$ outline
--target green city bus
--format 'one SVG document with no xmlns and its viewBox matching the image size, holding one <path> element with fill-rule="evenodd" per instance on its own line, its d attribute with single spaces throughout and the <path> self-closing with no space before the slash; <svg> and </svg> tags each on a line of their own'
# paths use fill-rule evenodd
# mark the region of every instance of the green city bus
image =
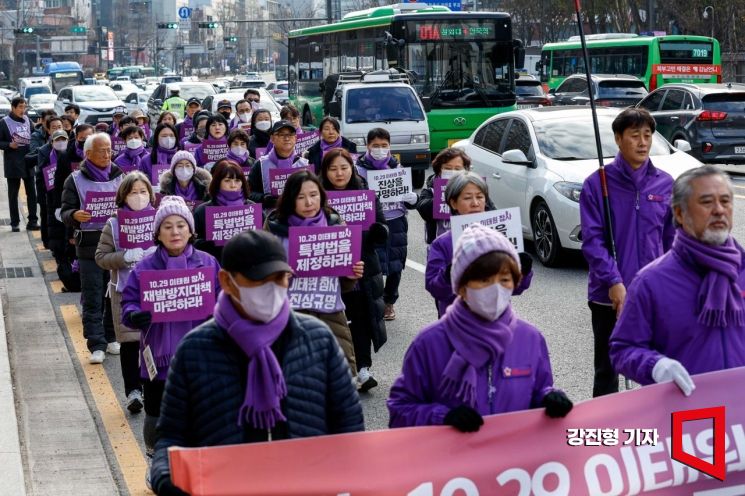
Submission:
<svg viewBox="0 0 745 496">
<path fill-rule="evenodd" d="M 421 97 L 429 97 L 431 108 L 427 114 L 430 132 L 430 150 L 434 153 L 469 135 L 490 116 L 515 108 L 514 76 L 515 58 L 525 57 L 522 45 L 512 39 L 512 22 L 508 13 L 451 12 L 447 7 L 412 3 L 374 8 L 345 15 L 341 22 L 295 30 L 289 33 L 289 98 L 301 113 L 304 125 L 317 125 L 324 116 L 323 99 L 320 85 L 328 75 L 356 71 L 370 71 L 395 67 L 406 69 L 412 77 L 412 84 Z"/>
<path fill-rule="evenodd" d="M 703 36 L 673 35 L 659 36 L 641 36 L 633 34 L 614 33 L 608 34 L 587 35 L 587 43 L 592 74 L 628 74 L 638 77 L 644 81 L 649 92 L 667 83 L 677 82 L 698 83 L 714 83 L 721 82 L 721 59 L 719 42 L 714 38 Z M 542 49 L 541 59 L 538 64 L 541 74 L 541 81 L 545 83 L 549 89 L 555 89 L 567 76 L 585 71 L 579 38 L 575 36 L 564 42 L 545 44 Z"/>
</svg>

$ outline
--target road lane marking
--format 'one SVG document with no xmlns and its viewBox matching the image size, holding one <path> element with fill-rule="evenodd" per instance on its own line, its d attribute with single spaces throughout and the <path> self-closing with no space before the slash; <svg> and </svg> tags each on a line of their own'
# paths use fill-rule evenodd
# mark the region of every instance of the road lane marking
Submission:
<svg viewBox="0 0 745 496">
<path fill-rule="evenodd" d="M 44 260 L 42 263 L 43 269 L 45 273 L 52 273 L 56 272 L 57 266 L 56 261 L 52 259 L 50 260 Z"/>
<path fill-rule="evenodd" d="M 54 280 L 49 282 L 53 292 L 57 294 L 62 293 L 62 290 L 64 286 L 62 282 L 59 280 Z"/>
<path fill-rule="evenodd" d="M 89 353 L 84 336 L 81 317 L 76 305 L 61 305 L 60 310 L 68 332 L 74 347 L 78 360 L 82 367 L 97 408 L 126 484 L 130 495 L 143 496 L 153 494 L 145 487 L 145 474 L 147 467 L 145 458 L 130 427 L 128 420 L 121 407 L 103 366 L 89 364 Z M 116 355 L 107 355 L 107 360 L 118 359 Z"/>
<path fill-rule="evenodd" d="M 426 269 L 425 265 L 423 265 L 419 263 L 407 258 L 406 261 L 406 266 L 411 268 L 423 274 L 425 273 L 425 269 Z"/>
<path fill-rule="evenodd" d="M 736 194 L 734 195 L 736 198 L 745 199 L 745 195 L 741 195 Z"/>
</svg>

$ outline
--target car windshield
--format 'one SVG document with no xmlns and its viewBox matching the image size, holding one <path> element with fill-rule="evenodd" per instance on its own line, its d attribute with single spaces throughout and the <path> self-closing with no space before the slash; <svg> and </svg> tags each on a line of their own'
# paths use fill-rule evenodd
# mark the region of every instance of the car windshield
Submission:
<svg viewBox="0 0 745 496">
<path fill-rule="evenodd" d="M 346 123 L 367 122 L 418 121 L 424 120 L 424 115 L 418 100 L 410 87 L 385 87 L 352 89 L 347 93 L 346 112 Z"/>
<path fill-rule="evenodd" d="M 5 97 L 4 96 L 0 96 L 0 105 L 10 105 L 10 101 Z"/>
<path fill-rule="evenodd" d="M 119 99 L 110 87 L 99 86 L 92 86 L 88 87 L 78 88 L 74 90 L 75 102 L 83 102 L 100 101 L 117 100 Z"/>
<path fill-rule="evenodd" d="M 720 111 L 731 113 L 743 113 L 745 110 L 745 93 L 721 93 L 719 94 L 711 94 L 703 97 L 702 102 L 705 110 Z"/>
<path fill-rule="evenodd" d="M 27 98 L 33 95 L 42 94 L 52 94 L 51 89 L 47 86 L 35 86 L 31 87 L 26 88 L 26 96 Z"/>
<path fill-rule="evenodd" d="M 648 93 L 642 81 L 610 81 L 601 81 L 599 84 L 599 96 L 619 98 L 630 97 L 642 98 Z"/>
<path fill-rule="evenodd" d="M 29 105 L 36 105 L 54 103 L 56 99 L 56 95 L 50 94 L 38 94 L 30 96 L 29 101 Z"/>
<path fill-rule="evenodd" d="M 560 160 L 588 160 L 597 158 L 597 152 L 592 121 L 588 113 L 587 117 L 580 120 L 561 118 L 533 122 L 540 153 L 551 159 Z M 618 150 L 611 127 L 613 119 L 607 116 L 598 116 L 602 147 L 604 158 L 611 158 L 615 156 Z M 650 154 L 652 156 L 670 155 L 671 151 L 669 145 L 659 133 L 655 133 Z"/>
<path fill-rule="evenodd" d="M 542 87 L 538 81 L 534 83 L 524 84 L 516 84 L 516 94 L 519 96 L 544 96 L 545 94 Z"/>
<path fill-rule="evenodd" d="M 190 85 L 181 83 L 180 87 L 181 91 L 179 96 L 185 100 L 195 97 L 201 100 L 209 96 L 217 94 L 211 84 Z"/>
</svg>

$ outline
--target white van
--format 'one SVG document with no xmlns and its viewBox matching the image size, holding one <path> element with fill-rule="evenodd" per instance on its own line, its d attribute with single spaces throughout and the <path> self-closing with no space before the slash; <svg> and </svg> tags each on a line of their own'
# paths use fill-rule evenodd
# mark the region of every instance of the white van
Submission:
<svg viewBox="0 0 745 496">
<path fill-rule="evenodd" d="M 333 101 L 328 106 L 330 114 L 339 118 L 342 135 L 356 144 L 359 150 L 363 150 L 366 145 L 366 135 L 372 128 L 381 127 L 387 130 L 391 136 L 391 152 L 403 166 L 412 168 L 414 186 L 419 187 L 424 183 L 424 175 L 431 161 L 429 131 L 425 108 L 413 87 L 409 84 L 406 76 L 394 70 L 382 70 L 360 75 L 352 75 L 340 74 Z"/>
<path fill-rule="evenodd" d="M 28 100 L 31 95 L 38 94 L 52 94 L 52 88 L 51 79 L 48 77 L 39 76 L 35 77 L 20 78 L 18 82 L 19 94 L 27 100 Z"/>
</svg>

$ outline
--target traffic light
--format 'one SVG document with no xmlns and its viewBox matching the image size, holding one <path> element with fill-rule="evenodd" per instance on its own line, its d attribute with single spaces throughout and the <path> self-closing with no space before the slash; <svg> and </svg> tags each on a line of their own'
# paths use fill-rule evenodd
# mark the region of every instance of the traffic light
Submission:
<svg viewBox="0 0 745 496">
<path fill-rule="evenodd" d="M 238 37 L 236 36 L 231 36 L 229 37 L 225 37 L 224 40 L 226 42 L 236 42 L 238 41 Z"/>
<path fill-rule="evenodd" d="M 158 29 L 178 29 L 179 25 L 178 23 L 174 22 L 171 22 L 167 23 L 158 23 L 157 25 Z"/>
<path fill-rule="evenodd" d="M 29 34 L 33 33 L 34 29 L 31 27 L 24 27 L 20 29 L 15 29 L 14 32 L 16 34 Z"/>
<path fill-rule="evenodd" d="M 200 22 L 198 26 L 199 28 L 206 29 L 215 29 L 219 26 L 217 22 Z"/>
<path fill-rule="evenodd" d="M 87 28 L 85 26 L 75 25 L 71 27 L 71 32 L 74 33 L 85 33 L 87 32 Z"/>
</svg>

